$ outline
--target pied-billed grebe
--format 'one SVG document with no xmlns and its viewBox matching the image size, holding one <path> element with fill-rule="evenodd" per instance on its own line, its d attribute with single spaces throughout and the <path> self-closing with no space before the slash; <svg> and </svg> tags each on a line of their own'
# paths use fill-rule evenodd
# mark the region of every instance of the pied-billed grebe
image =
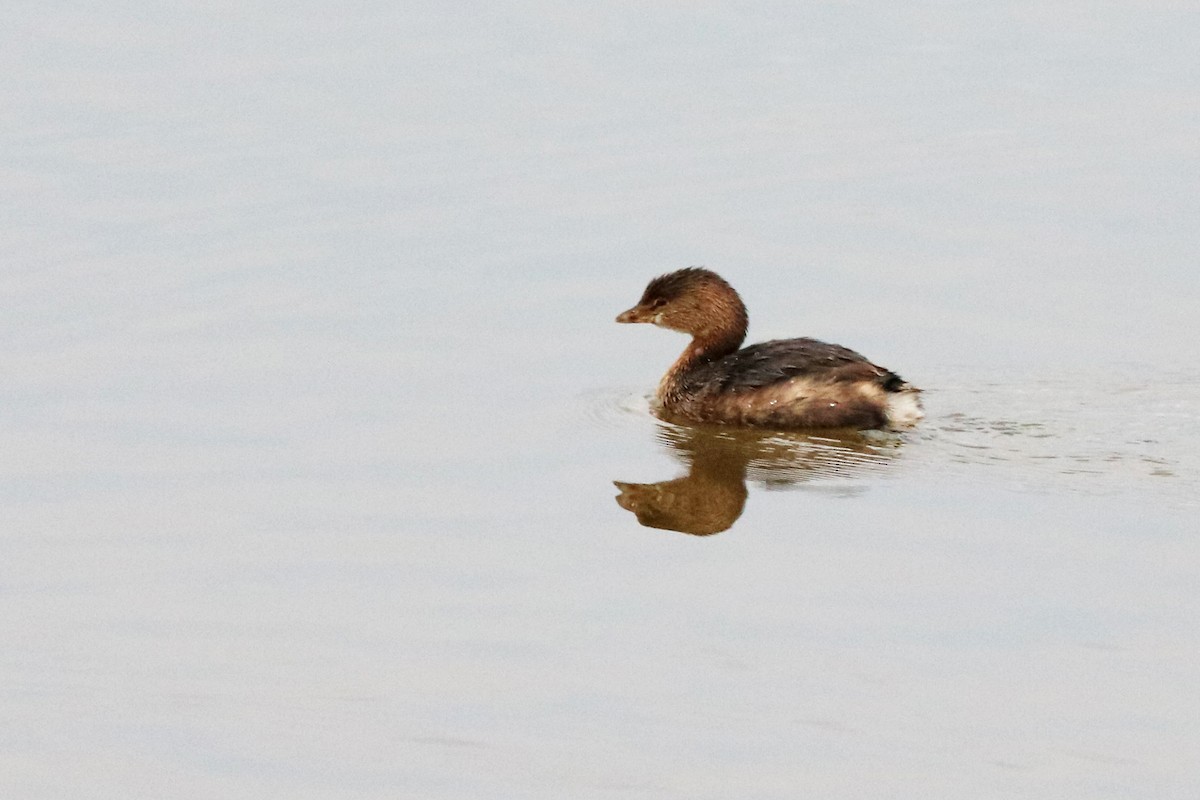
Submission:
<svg viewBox="0 0 1200 800">
<path fill-rule="evenodd" d="M 784 429 L 801 428 L 908 428 L 923 416 L 917 390 L 891 371 L 875 365 L 853 350 L 807 338 L 768 341 L 738 350 L 746 335 L 748 315 L 738 293 L 716 273 L 702 268 L 686 268 L 657 277 L 649 283 L 637 305 L 619 315 L 615 321 L 625 323 L 645 322 L 692 335 L 692 341 L 660 381 L 656 396 L 662 411 L 697 421 Z"/>
</svg>

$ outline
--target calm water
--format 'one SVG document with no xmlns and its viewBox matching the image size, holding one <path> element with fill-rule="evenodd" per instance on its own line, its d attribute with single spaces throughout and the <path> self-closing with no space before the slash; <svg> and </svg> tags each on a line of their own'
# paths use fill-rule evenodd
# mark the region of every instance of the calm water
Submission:
<svg viewBox="0 0 1200 800">
<path fill-rule="evenodd" d="M 1200 473 L 1198 312 L 1200 11 L 1169 1 L 1138 4 L 794 4 L 427 6 L 112 4 L 102 12 L 71 3 L 10 9 L 0 37 L 0 297 L 0 515 L 0 794 L 6 797 L 361 798 L 1193 798 L 1200 787 Z M 653 419 L 646 398 L 684 341 L 670 332 L 612 324 L 654 274 L 693 263 L 722 271 L 749 302 L 752 339 L 805 334 L 849 344 L 926 389 L 927 421 L 906 435 L 760 435 L 676 426 Z"/>
</svg>

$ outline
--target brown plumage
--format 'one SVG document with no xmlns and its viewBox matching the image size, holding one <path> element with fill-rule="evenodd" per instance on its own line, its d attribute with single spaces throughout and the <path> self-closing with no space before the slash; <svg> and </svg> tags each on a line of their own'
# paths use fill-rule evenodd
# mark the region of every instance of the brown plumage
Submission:
<svg viewBox="0 0 1200 800">
<path fill-rule="evenodd" d="M 658 384 L 656 397 L 662 411 L 697 421 L 777 428 L 909 428 L 922 416 L 918 390 L 896 375 L 847 348 L 806 338 L 770 341 L 739 349 L 746 335 L 748 316 L 738 293 L 714 271 L 689 267 L 652 279 L 638 304 L 616 318 L 621 323 L 645 322 L 692 335 L 692 341 Z"/>
</svg>

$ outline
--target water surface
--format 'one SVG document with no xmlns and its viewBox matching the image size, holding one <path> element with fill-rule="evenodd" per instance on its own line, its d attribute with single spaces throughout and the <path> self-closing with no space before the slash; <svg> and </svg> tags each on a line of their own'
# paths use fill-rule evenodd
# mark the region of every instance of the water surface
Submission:
<svg viewBox="0 0 1200 800">
<path fill-rule="evenodd" d="M 14 9 L 0 37 L 1 144 L 0 318 L 0 638 L 0 792 L 6 796 L 391 798 L 1190 797 L 1199 783 L 1200 709 L 1193 669 L 1200 646 L 1196 336 L 1200 85 L 1196 12 L 1182 4 L 805 5 L 395 7 L 147 5 L 133 1 L 99 11 L 72 4 Z M 807 334 L 851 346 L 924 388 L 928 419 L 905 435 L 749 434 L 668 425 L 650 415 L 647 396 L 684 341 L 670 332 L 612 324 L 654 274 L 695 263 L 721 271 L 749 302 L 752 340 Z"/>
</svg>

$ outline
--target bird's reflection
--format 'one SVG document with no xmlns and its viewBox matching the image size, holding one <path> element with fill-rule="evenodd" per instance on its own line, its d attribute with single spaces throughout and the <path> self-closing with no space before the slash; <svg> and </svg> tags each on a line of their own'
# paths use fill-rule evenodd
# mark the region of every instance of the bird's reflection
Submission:
<svg viewBox="0 0 1200 800">
<path fill-rule="evenodd" d="M 848 489 L 842 480 L 882 470 L 897 453 L 902 442 L 897 436 L 852 431 L 811 434 L 767 432 L 659 421 L 657 437 L 689 469 L 686 475 L 668 481 L 646 484 L 613 481 L 620 492 L 616 500 L 621 507 L 634 513 L 642 526 L 708 536 L 729 529 L 742 514 L 748 494 L 747 479 L 769 488 L 780 488 L 802 483 L 826 483 Z"/>
</svg>

